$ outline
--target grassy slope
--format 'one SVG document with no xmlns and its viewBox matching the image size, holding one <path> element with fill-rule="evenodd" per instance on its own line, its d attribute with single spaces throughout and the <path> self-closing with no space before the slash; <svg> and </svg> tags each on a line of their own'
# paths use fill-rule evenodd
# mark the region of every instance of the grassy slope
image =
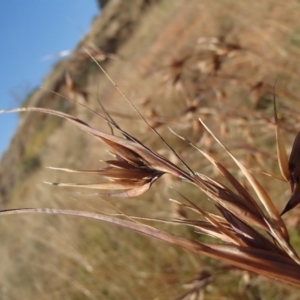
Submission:
<svg viewBox="0 0 300 300">
<path fill-rule="evenodd" d="M 143 1 L 136 1 L 136 9 L 123 9 L 116 0 L 93 25 L 90 33 L 82 43 L 86 47 L 92 40 L 109 52 L 117 52 L 117 58 L 104 62 L 105 68 L 125 93 L 153 124 L 166 119 L 170 127 L 199 143 L 204 149 L 220 157 L 227 166 L 234 166 L 193 120 L 200 115 L 246 165 L 278 173 L 274 162 L 275 152 L 269 92 L 276 79 L 280 75 L 277 88 L 286 140 L 290 146 L 299 126 L 298 101 L 300 73 L 299 62 L 299 5 L 295 0 L 283 5 L 275 1 L 252 1 L 250 5 L 245 1 L 171 1 L 156 1 L 145 10 L 138 23 L 125 22 L 124 11 L 130 11 L 129 19 L 138 19 Z M 259 299 L 259 294 L 264 299 L 293 299 L 296 289 L 280 284 L 276 285 L 264 278 L 254 277 L 246 287 L 243 274 L 234 270 L 221 272 L 218 264 L 117 228 L 88 221 L 62 217 L 49 217 L 15 216 L 1 219 L 0 276 L 0 296 L 4 299 L 48 299 L 172 299 L 181 289 L 183 283 L 205 268 L 218 273 L 206 294 L 206 299 L 215 299 L 218 295 L 232 299 Z M 22 125 L 1 165 L 1 188 L 4 192 L 5 207 L 58 207 L 111 212 L 116 212 L 101 199 L 78 194 L 77 191 L 43 185 L 42 180 L 64 182 L 97 182 L 98 178 L 67 174 L 45 169 L 45 166 L 80 168 L 96 168 L 99 160 L 107 157 L 106 148 L 70 125 L 36 114 L 22 118 Z M 140 120 L 95 65 L 88 60 L 80 60 L 79 47 L 70 60 L 58 65 L 44 84 L 48 88 L 64 93 L 62 75 L 67 68 L 71 73 L 77 85 L 89 92 L 88 105 L 101 113 L 97 100 L 101 100 L 109 111 L 123 114 L 117 120 L 125 129 L 148 145 L 172 158 L 159 141 Z M 170 184 L 180 189 L 194 201 L 209 206 L 205 197 L 169 178 L 163 178 L 140 199 L 108 200 L 129 215 L 163 218 L 171 218 L 173 210 L 167 198 L 177 196 L 168 188 Z M 99 129 L 109 129 L 103 121 L 83 108 L 73 108 L 50 93 L 38 91 L 28 104 L 52 107 L 73 113 Z M 159 130 L 194 169 L 208 175 L 216 173 L 199 154 L 188 148 L 170 133 L 164 125 Z M 235 56 L 214 56 L 211 51 L 199 49 L 198 38 L 218 36 L 224 39 L 223 50 L 231 44 L 242 47 Z M 257 175 L 281 210 L 288 195 L 288 186 L 276 180 Z M 297 247 L 297 210 L 288 214 L 293 241 Z M 194 233 L 182 228 L 161 226 L 194 238 Z M 193 100 L 196 107 L 187 114 L 187 103 Z M 215 73 L 208 68 L 215 65 L 216 59 L 221 68 Z M 253 88 L 261 82 L 261 90 Z M 251 151 L 259 149 L 264 152 Z"/>
</svg>

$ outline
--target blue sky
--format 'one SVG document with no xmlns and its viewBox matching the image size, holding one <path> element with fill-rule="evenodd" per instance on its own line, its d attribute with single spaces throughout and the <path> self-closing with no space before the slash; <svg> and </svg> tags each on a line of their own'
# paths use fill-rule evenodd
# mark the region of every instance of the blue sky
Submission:
<svg viewBox="0 0 300 300">
<path fill-rule="evenodd" d="M 96 0 L 10 0 L 8 1 L 2 1 L 0 23 L 0 109 L 8 109 L 18 107 L 21 101 L 32 89 L 41 85 L 43 79 L 51 69 L 51 66 L 59 59 L 55 54 L 65 50 L 72 50 L 88 30 L 94 17 L 98 15 L 99 11 Z M 18 114 L 8 114 L 6 115 L 0 115 L 0 156 L 7 147 L 11 138 L 17 127 L 18 121 Z"/>
</svg>

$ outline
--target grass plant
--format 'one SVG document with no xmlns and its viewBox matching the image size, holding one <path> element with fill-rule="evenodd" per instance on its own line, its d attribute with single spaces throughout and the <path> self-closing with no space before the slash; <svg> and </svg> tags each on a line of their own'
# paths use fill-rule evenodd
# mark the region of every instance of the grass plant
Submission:
<svg viewBox="0 0 300 300">
<path fill-rule="evenodd" d="M 256 273 L 277 280 L 298 286 L 300 285 L 300 259 L 290 242 L 288 230 L 281 216 L 296 206 L 300 202 L 299 189 L 299 161 L 300 133 L 296 137 L 290 156 L 288 157 L 279 124 L 275 100 L 274 102 L 275 129 L 277 140 L 277 153 L 279 166 L 283 180 L 290 184 L 292 194 L 281 214 L 278 210 L 271 198 L 249 169 L 242 164 L 199 117 L 199 121 L 202 126 L 231 158 L 247 181 L 255 196 L 254 197 L 222 163 L 187 139 L 173 132 L 177 136 L 195 149 L 195 155 L 200 154 L 211 163 L 226 180 L 228 184 L 224 184 L 192 169 L 163 138 L 154 127 L 149 124 L 114 82 L 116 87 L 132 107 L 181 164 L 181 168 L 165 157 L 146 146 L 141 142 L 120 127 L 103 107 L 103 115 L 96 113 L 99 117 L 105 120 L 111 129 L 111 134 L 106 133 L 89 126 L 86 122 L 65 113 L 49 109 L 32 107 L 22 108 L 6 111 L 0 111 L 2 113 L 35 111 L 56 116 L 64 119 L 108 146 L 111 150 L 112 159 L 106 160 L 107 166 L 101 169 L 87 170 L 77 170 L 66 168 L 51 168 L 72 173 L 97 174 L 107 180 L 91 184 L 65 183 L 49 183 L 56 186 L 74 187 L 101 190 L 93 195 L 99 197 L 129 198 L 142 195 L 161 177 L 168 174 L 194 186 L 205 194 L 214 205 L 218 214 L 204 209 L 193 199 L 186 197 L 184 191 L 176 191 L 178 199 L 169 199 L 181 208 L 181 215 L 173 220 L 165 220 L 149 218 L 150 222 L 167 222 L 174 225 L 187 226 L 191 227 L 200 234 L 212 237 L 215 242 L 202 242 L 197 238 L 188 238 L 159 229 L 154 226 L 144 223 L 137 217 L 125 215 L 121 212 L 114 215 L 96 213 L 92 212 L 49 208 L 25 208 L 2 210 L 0 215 L 19 214 L 49 214 L 68 215 L 83 218 L 92 219 L 117 225 L 194 253 L 207 256 L 238 268 Z M 193 285 L 189 292 L 198 294 L 209 281 L 210 275 L 205 273 L 198 278 L 198 285 Z M 189 210 L 195 214 L 193 218 L 186 217 Z M 114 135 L 115 130 L 119 132 L 120 136 Z"/>
</svg>

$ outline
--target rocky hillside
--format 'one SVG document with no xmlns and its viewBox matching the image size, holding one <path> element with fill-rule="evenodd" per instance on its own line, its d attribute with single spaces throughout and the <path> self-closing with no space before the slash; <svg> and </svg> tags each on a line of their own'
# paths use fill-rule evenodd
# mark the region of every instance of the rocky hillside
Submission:
<svg viewBox="0 0 300 300">
<path fill-rule="evenodd" d="M 150 129 L 98 67 L 95 61 L 99 62 L 151 125 L 158 130 L 192 168 L 206 175 L 223 180 L 202 156 L 170 132 L 168 127 L 192 141 L 207 152 L 217 157 L 236 174 L 237 178 L 247 187 L 245 181 L 232 162 L 200 125 L 197 117 L 201 117 L 247 167 L 269 173 L 278 174 L 273 116 L 272 93 L 275 85 L 282 128 L 289 150 L 300 125 L 300 84 L 300 50 L 299 3 L 295 0 L 283 3 L 274 0 L 260 1 L 202 1 L 136 0 L 132 1 L 110 0 L 101 15 L 94 20 L 90 31 L 79 44 L 69 59 L 57 63 L 43 83 L 43 88 L 33 91 L 24 102 L 24 107 L 41 107 L 54 109 L 74 115 L 94 127 L 109 133 L 111 129 L 98 114 L 104 115 L 100 102 L 122 128 L 175 163 L 180 163 Z M 298 292 L 294 287 L 273 282 L 263 277 L 241 271 L 200 256 L 188 253 L 118 228 L 75 218 L 27 215 L 3 217 L 0 221 L 0 299 L 35 299 L 195 299 L 187 296 L 202 294 L 209 299 L 261 299 L 294 299 Z M 46 168 L 98 169 L 103 165 L 102 161 L 110 157 L 106 146 L 59 118 L 35 112 L 20 113 L 20 125 L 0 164 L 0 204 L 3 209 L 22 207 L 53 207 L 86 210 L 113 214 L 123 212 L 128 215 L 149 218 L 170 219 L 181 212 L 167 199 L 179 197 L 169 186 L 182 190 L 186 196 L 204 207 L 211 207 L 206 195 L 199 194 L 197 190 L 166 176 L 162 177 L 147 193 L 140 197 L 117 200 L 88 195 L 86 190 L 46 185 L 43 181 L 58 182 L 99 183 L 99 176 L 72 174 Z M 290 188 L 286 183 L 257 172 L 257 176 L 280 210 L 284 207 Z M 298 235 L 299 212 L 296 208 L 285 219 L 290 230 L 293 245 L 300 250 Z M 157 224 L 161 228 L 195 239 L 206 239 L 188 228 L 165 224 Z M 194 279 L 194 289 L 184 298 L 188 290 L 185 283 Z"/>
</svg>

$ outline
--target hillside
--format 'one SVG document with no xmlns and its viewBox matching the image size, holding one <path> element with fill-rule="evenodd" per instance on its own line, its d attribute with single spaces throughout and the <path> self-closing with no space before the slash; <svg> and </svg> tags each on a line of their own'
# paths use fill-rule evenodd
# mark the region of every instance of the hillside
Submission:
<svg viewBox="0 0 300 300">
<path fill-rule="evenodd" d="M 100 102 L 120 126 L 142 142 L 174 163 L 180 165 L 178 160 L 149 128 L 89 56 L 86 50 L 100 63 L 121 89 L 148 121 L 167 141 L 193 169 L 221 181 L 221 176 L 198 152 L 170 132 L 169 127 L 218 159 L 231 170 L 245 187 L 250 189 L 241 173 L 230 159 L 197 121 L 200 116 L 226 145 L 249 169 L 278 174 L 272 100 L 275 86 L 281 125 L 289 152 L 300 125 L 300 58 L 299 3 L 295 0 L 283 3 L 274 0 L 260 1 L 202 1 L 136 0 L 132 1 L 110 0 L 101 15 L 93 21 L 90 31 L 78 45 L 69 59 L 57 63 L 44 81 L 43 88 L 33 91 L 24 101 L 23 107 L 41 107 L 53 109 L 73 115 L 100 130 L 111 133 L 110 127 L 98 114 L 104 115 Z M 21 215 L 0 217 L 0 299 L 131 299 L 189 299 L 180 296 L 187 290 L 184 283 L 198 277 L 193 283 L 203 284 L 204 299 L 296 299 L 299 292 L 295 287 L 252 274 L 138 235 L 118 227 L 73 217 Z M 84 210 L 114 214 L 123 212 L 127 215 L 168 220 L 182 212 L 168 198 L 180 198 L 170 186 L 206 209 L 213 209 L 205 194 L 167 175 L 162 177 L 143 195 L 136 198 L 117 199 L 88 195 L 97 191 L 48 185 L 43 182 L 99 183 L 100 176 L 74 174 L 46 168 L 51 167 L 89 170 L 103 167 L 103 161 L 111 157 L 106 146 L 62 119 L 37 112 L 20 113 L 20 125 L 0 164 L 0 206 L 4 209 L 23 207 L 47 207 Z M 257 177 L 281 211 L 289 197 L 289 184 L 256 172 Z M 292 243 L 299 252 L 299 209 L 295 208 L 284 217 L 290 232 Z M 157 227 L 205 242 L 206 238 L 187 227 L 157 223 Z M 65 98 L 81 102 L 81 106 Z"/>
</svg>

